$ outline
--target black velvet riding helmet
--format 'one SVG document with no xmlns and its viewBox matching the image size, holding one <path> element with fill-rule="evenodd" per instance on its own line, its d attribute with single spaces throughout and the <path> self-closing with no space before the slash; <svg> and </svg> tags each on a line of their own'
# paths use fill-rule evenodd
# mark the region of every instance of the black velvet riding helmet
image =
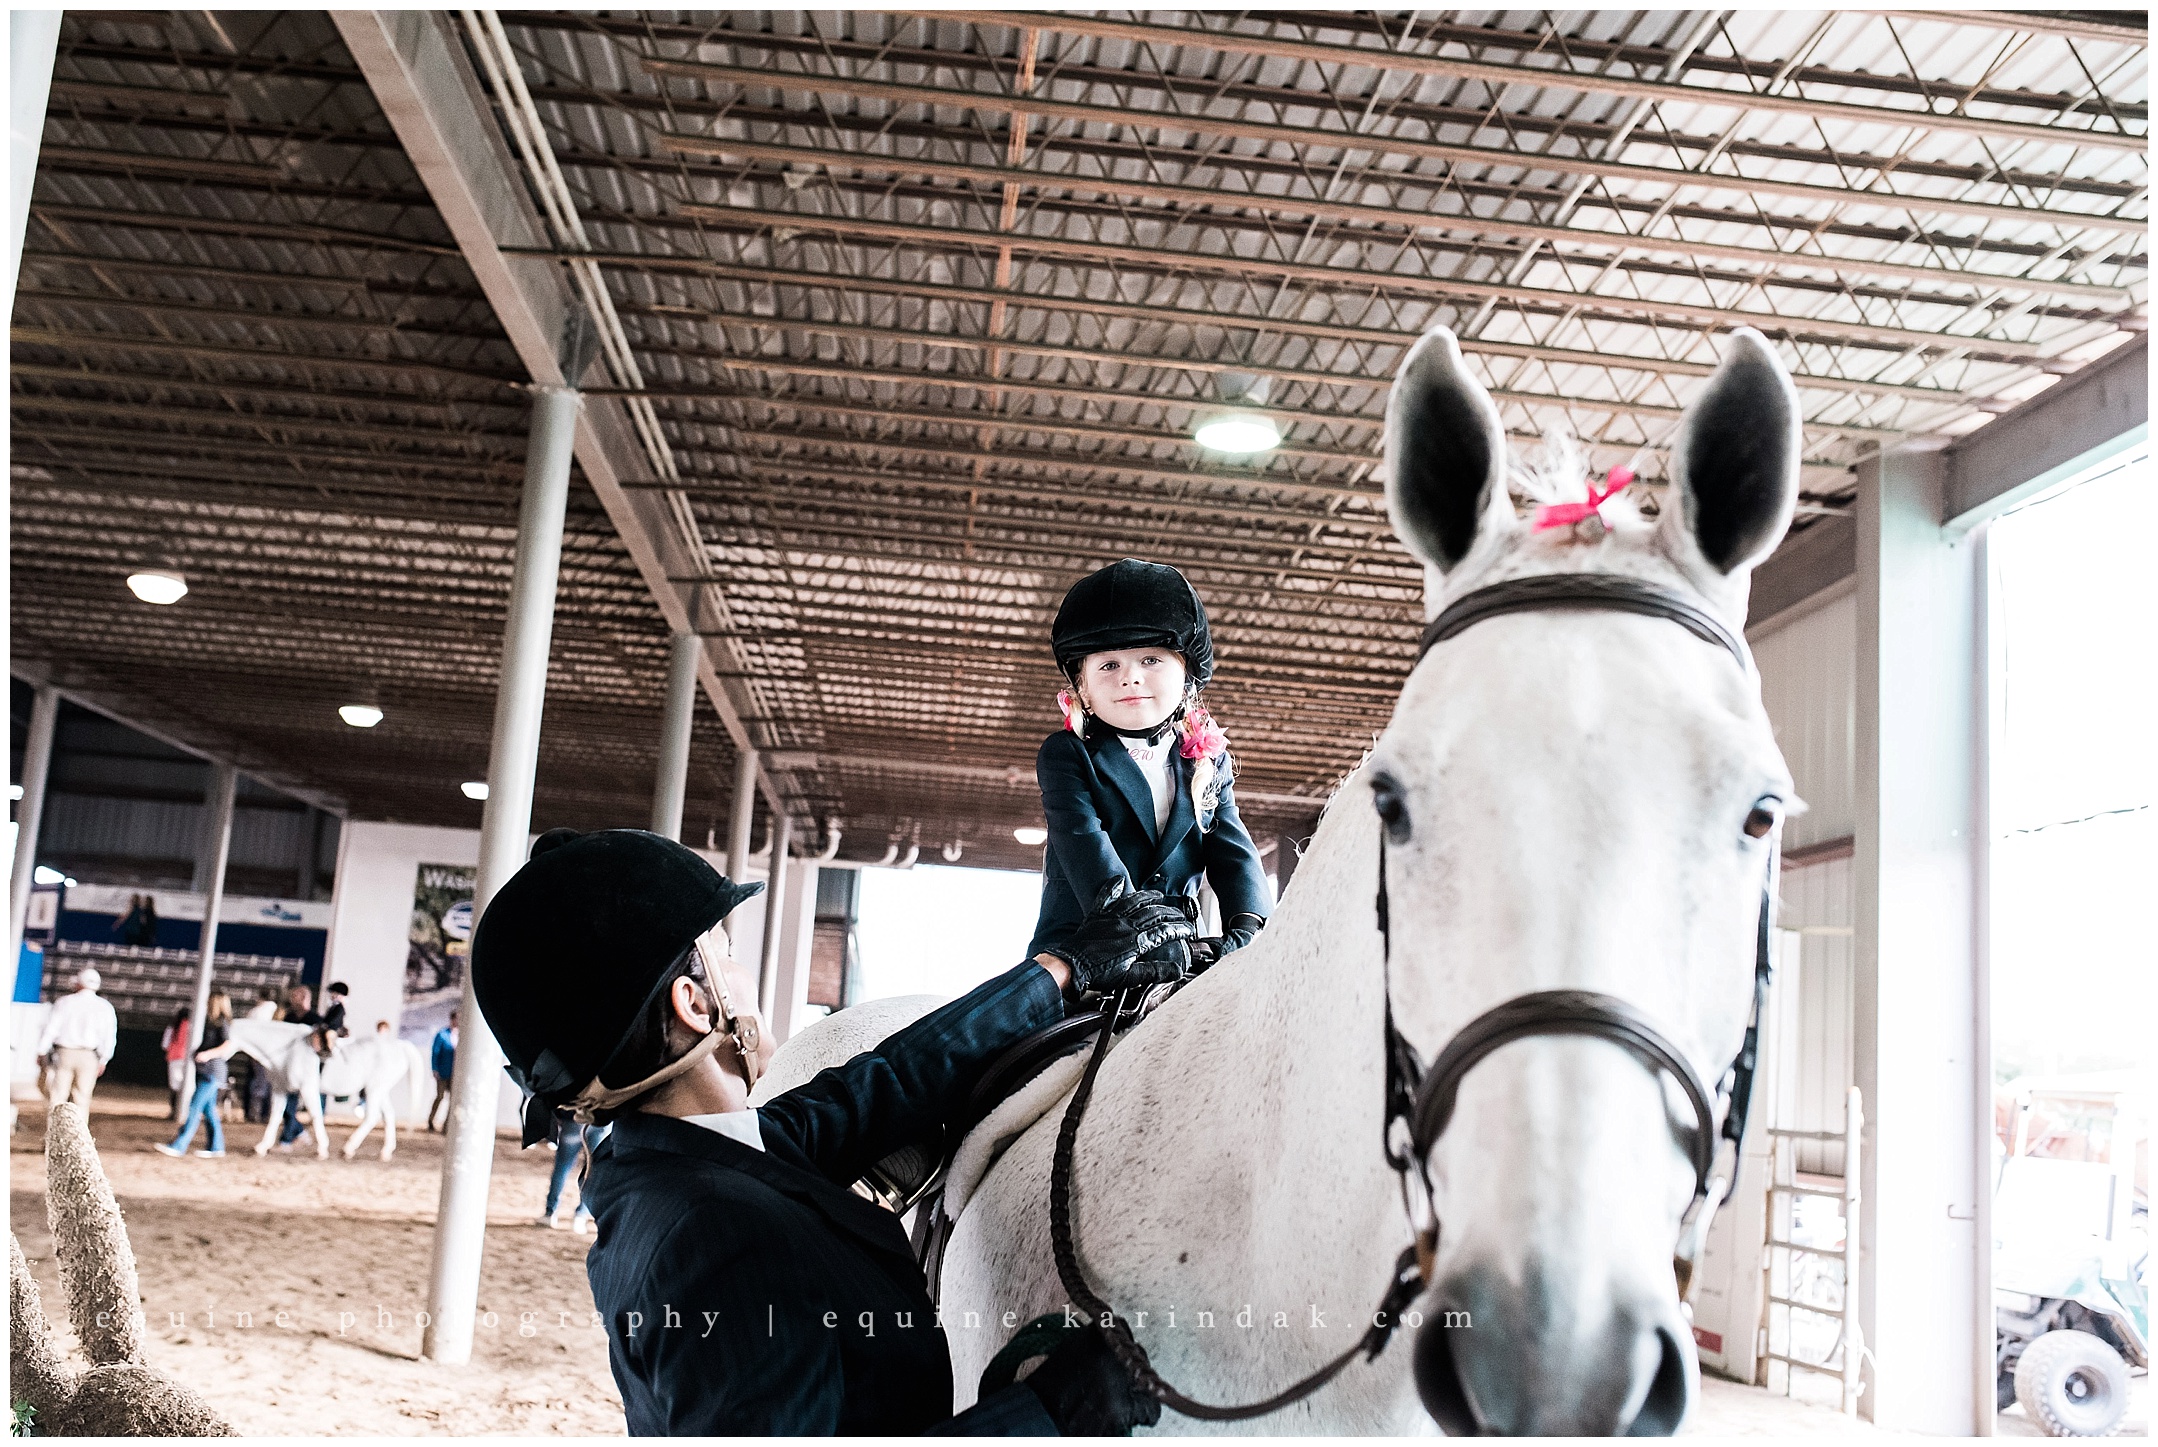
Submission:
<svg viewBox="0 0 2158 1447">
<path fill-rule="evenodd" d="M 1162 647 L 1182 654 L 1190 684 L 1203 689 L 1211 677 L 1213 657 L 1208 620 L 1198 595 L 1181 572 L 1174 567 L 1126 558 L 1080 579 L 1065 595 L 1051 630 L 1051 643 L 1058 666 L 1069 677 L 1087 655 L 1133 648 Z"/>
<path fill-rule="evenodd" d="M 734 883 L 687 847 L 655 833 L 624 829 L 589 832 L 556 828 L 539 837 L 526 864 L 495 894 L 473 933 L 470 961 L 475 998 L 518 1083 L 550 1109 L 576 1095 L 606 1064 L 657 989 L 702 935 L 765 885 Z"/>
</svg>

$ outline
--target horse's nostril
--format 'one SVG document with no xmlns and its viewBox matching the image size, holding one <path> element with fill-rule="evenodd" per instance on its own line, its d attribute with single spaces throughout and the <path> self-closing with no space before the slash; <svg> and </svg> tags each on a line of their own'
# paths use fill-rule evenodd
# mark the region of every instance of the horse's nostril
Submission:
<svg viewBox="0 0 2158 1447">
<path fill-rule="evenodd" d="M 1688 1414 L 1696 1389 L 1697 1372 L 1692 1357 L 1666 1328 L 1659 1328 L 1656 1333 L 1662 1347 L 1661 1361 L 1642 1405 L 1625 1434 L 1631 1436 L 1674 1436 Z"/>
<path fill-rule="evenodd" d="M 1414 1377 L 1421 1402 L 1436 1424 L 1448 1436 L 1479 1435 L 1481 1428 L 1461 1377 L 1448 1332 L 1439 1326 L 1427 1325 L 1417 1329 L 1413 1359 Z"/>
</svg>

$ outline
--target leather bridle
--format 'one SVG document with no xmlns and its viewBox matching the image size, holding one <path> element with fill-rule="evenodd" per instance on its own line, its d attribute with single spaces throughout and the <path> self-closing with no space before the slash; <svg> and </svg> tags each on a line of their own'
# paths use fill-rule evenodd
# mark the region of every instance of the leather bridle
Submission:
<svg viewBox="0 0 2158 1447">
<path fill-rule="evenodd" d="M 1778 857 L 1772 836 L 1757 929 L 1751 1008 L 1742 1046 L 1713 1091 L 1683 1053 L 1636 1008 L 1616 996 L 1588 990 L 1546 990 L 1513 997 L 1478 1016 L 1454 1034 L 1428 1068 L 1395 1024 L 1391 988 L 1391 943 L 1386 824 L 1381 822 L 1375 906 L 1384 968 L 1385 1117 L 1382 1128 L 1382 1152 L 1399 1179 L 1416 1241 L 1402 1253 L 1371 1326 L 1353 1346 L 1310 1375 L 1264 1401 L 1235 1406 L 1206 1405 L 1185 1397 L 1161 1378 L 1121 1317 L 1088 1286 L 1077 1261 L 1070 1220 L 1070 1174 L 1077 1126 L 1111 1036 L 1104 1030 L 1063 1118 L 1052 1166 L 1051 1210 L 1052 1243 L 1060 1278 L 1073 1303 L 1095 1320 L 1114 1322 L 1104 1335 L 1142 1391 L 1187 1416 L 1230 1422 L 1265 1415 L 1311 1395 L 1360 1355 L 1373 1360 L 1383 1351 L 1403 1311 L 1431 1285 L 1440 1229 L 1426 1163 L 1451 1117 L 1468 1071 L 1506 1044 L 1539 1036 L 1581 1035 L 1614 1043 L 1678 1084 L 1694 1115 L 1687 1146 L 1695 1178 L 1693 1196 L 1681 1219 L 1673 1267 L 1682 1302 L 1690 1296 L 1692 1276 L 1715 1212 L 1729 1193 L 1748 1116 L 1771 970 L 1771 935 Z M 1417 662 L 1433 647 L 1481 621 L 1506 614 L 1564 609 L 1625 612 L 1677 623 L 1702 640 L 1723 647 L 1750 675 L 1752 662 L 1743 641 L 1704 608 L 1672 590 L 1618 574 L 1583 573 L 1533 576 L 1480 588 L 1451 603 L 1426 627 Z M 1733 1146 L 1729 1167 L 1718 1173 L 1719 1137 Z M 1421 1186 L 1422 1218 L 1411 1199 L 1413 1186 Z M 1715 1114 L 1719 1096 L 1724 1105 L 1720 1132 Z"/>
<path fill-rule="evenodd" d="M 1479 1015 L 1454 1034 L 1427 1070 L 1394 1024 L 1391 989 L 1391 944 L 1385 824 L 1381 825 L 1376 910 L 1386 973 L 1387 1113 L 1382 1143 L 1388 1162 L 1402 1179 L 1406 1206 L 1412 1178 L 1421 1184 L 1426 1208 L 1416 1242 L 1421 1273 L 1428 1283 L 1440 1233 L 1425 1163 L 1450 1120 L 1460 1087 L 1469 1070 L 1507 1043 L 1538 1036 L 1580 1035 L 1615 1043 L 1679 1086 L 1695 1117 L 1687 1144 L 1696 1182 L 1674 1253 L 1674 1272 L 1682 1301 L 1690 1298 L 1692 1275 L 1715 1212 L 1729 1195 L 1750 1107 L 1761 1023 L 1772 972 L 1771 942 L 1777 850 L 1772 838 L 1757 924 L 1753 994 L 1743 1043 L 1713 1092 L 1694 1066 L 1644 1015 L 1623 999 L 1602 992 L 1568 989 L 1540 991 L 1513 997 Z M 1677 623 L 1699 638 L 1723 648 L 1750 674 L 1751 656 L 1739 638 L 1702 607 L 1674 591 L 1622 575 L 1587 573 L 1533 576 L 1477 589 L 1448 606 L 1428 625 L 1420 644 L 1418 662 L 1436 645 L 1487 619 L 1513 613 L 1567 609 L 1627 612 Z M 1728 1170 L 1717 1174 L 1718 1136 L 1733 1147 Z M 1720 1133 L 1715 1115 L 1718 1096 L 1726 1103 Z"/>
</svg>

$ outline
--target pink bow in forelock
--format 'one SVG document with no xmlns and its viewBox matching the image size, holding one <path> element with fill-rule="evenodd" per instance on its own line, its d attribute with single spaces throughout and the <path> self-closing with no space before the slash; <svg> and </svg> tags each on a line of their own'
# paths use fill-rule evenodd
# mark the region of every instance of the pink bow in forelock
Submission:
<svg viewBox="0 0 2158 1447">
<path fill-rule="evenodd" d="M 1187 714 L 1183 739 L 1179 751 L 1182 757 L 1189 760 L 1211 757 L 1226 748 L 1228 742 L 1226 734 L 1202 706 L 1194 704 Z"/>
<path fill-rule="evenodd" d="M 1072 732 L 1083 734 L 1083 726 L 1084 712 L 1073 694 L 1069 690 L 1057 693 L 1057 702 L 1064 719 L 1065 727 Z"/>
<path fill-rule="evenodd" d="M 1550 504 L 1540 507 L 1534 518 L 1534 531 L 1570 526 L 1590 516 L 1600 517 L 1599 509 L 1602 504 L 1634 482 L 1635 472 L 1629 467 L 1616 467 L 1608 473 L 1604 485 L 1599 489 L 1594 483 L 1588 484 L 1588 499 L 1584 502 Z"/>
</svg>

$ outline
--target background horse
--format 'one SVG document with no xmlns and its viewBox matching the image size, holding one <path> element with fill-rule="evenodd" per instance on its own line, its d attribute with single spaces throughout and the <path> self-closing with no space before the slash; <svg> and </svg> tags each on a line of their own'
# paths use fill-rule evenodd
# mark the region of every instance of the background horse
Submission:
<svg viewBox="0 0 2158 1447">
<path fill-rule="evenodd" d="M 394 1156 L 396 1112 L 393 1091 L 401 1081 L 407 1089 L 410 1107 L 416 1113 L 425 1111 L 428 1072 L 419 1051 L 409 1042 L 381 1034 L 338 1041 L 331 1060 L 323 1061 L 310 1042 L 311 1028 L 303 1024 L 238 1018 L 228 1026 L 237 1053 L 247 1053 L 269 1074 L 273 1095 L 271 1118 L 255 1153 L 265 1154 L 276 1141 L 290 1094 L 298 1092 L 310 1106 L 318 1158 L 330 1153 L 323 1097 L 365 1094 L 365 1114 L 342 1150 L 349 1160 L 378 1118 L 384 1124 L 382 1159 Z"/>
</svg>

